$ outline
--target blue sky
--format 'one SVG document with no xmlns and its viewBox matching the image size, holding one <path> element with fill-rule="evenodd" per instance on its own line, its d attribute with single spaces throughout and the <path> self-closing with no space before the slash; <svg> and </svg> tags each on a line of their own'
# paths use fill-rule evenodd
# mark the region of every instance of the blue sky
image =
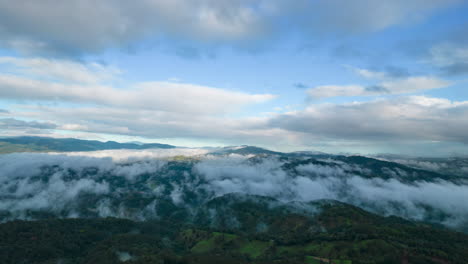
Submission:
<svg viewBox="0 0 468 264">
<path fill-rule="evenodd" d="M 10 1 L 0 0 L 0 136 L 32 135 L 106 140 L 160 142 L 188 146 L 212 146 L 250 144 L 286 151 L 314 149 L 328 152 L 375 153 L 389 153 L 415 155 L 467 155 L 468 136 L 468 0 L 389 0 L 385 1 L 357 0 L 350 1 L 340 0 L 147 0 L 135 1 L 107 0 L 98 2 L 85 0 Z"/>
</svg>

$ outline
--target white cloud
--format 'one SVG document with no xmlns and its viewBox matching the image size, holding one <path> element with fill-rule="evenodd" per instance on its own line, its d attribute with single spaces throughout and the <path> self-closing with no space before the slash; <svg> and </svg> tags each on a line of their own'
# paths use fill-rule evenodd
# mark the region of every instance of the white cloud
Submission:
<svg viewBox="0 0 468 264">
<path fill-rule="evenodd" d="M 120 70 L 116 68 L 95 63 L 83 63 L 66 60 L 38 58 L 1 57 L 0 58 L 0 64 L 3 64 L 9 67 L 14 72 L 37 77 L 43 79 L 50 79 L 62 82 L 69 82 L 85 84 L 95 84 L 110 80 L 120 73 Z"/>
<path fill-rule="evenodd" d="M 422 91 L 447 87 L 452 84 L 448 81 L 429 76 L 413 76 L 407 77 L 393 76 L 384 72 L 379 72 L 347 66 L 347 68 L 351 68 L 355 73 L 367 79 L 376 80 L 380 81 L 376 84 L 370 85 L 326 85 L 314 87 L 307 90 L 307 94 L 313 99 L 343 96 L 347 97 L 356 96 L 367 96 L 390 95 L 397 94 L 414 93 Z"/>
<path fill-rule="evenodd" d="M 348 172 L 349 164 L 335 163 L 330 159 L 331 164 L 325 165 L 308 164 L 296 167 L 297 175 L 286 172 L 282 168 L 283 162 L 273 158 L 262 159 L 261 162 L 251 163 L 237 156 L 231 157 L 215 157 L 203 160 L 195 166 L 195 172 L 199 173 L 207 182 L 204 187 L 213 192 L 217 196 L 232 192 L 267 196 L 272 197 L 285 201 L 309 201 L 319 199 L 334 199 L 349 203 L 388 215 L 396 215 L 411 219 L 422 220 L 430 214 L 421 204 L 425 204 L 452 215 L 443 223 L 452 226 L 456 226 L 464 222 L 468 213 L 468 207 L 464 200 L 468 198 L 467 185 L 457 185 L 449 182 L 439 181 L 434 182 L 418 181 L 411 184 L 404 183 L 396 179 L 385 180 L 378 178 L 372 178 L 368 179 Z M 388 173 L 394 172 L 389 169 Z"/>
<path fill-rule="evenodd" d="M 4 99 L 62 102 L 69 102 L 91 104 L 138 109 L 148 109 L 161 111 L 218 115 L 237 110 L 244 105 L 260 103 L 273 99 L 274 95 L 266 94 L 250 94 L 242 92 L 185 83 L 161 82 L 150 82 L 136 83 L 125 89 L 114 87 L 105 83 L 107 79 L 111 78 L 119 71 L 110 67 L 105 68 L 95 64 L 83 64 L 68 61 L 47 59 L 17 59 L 6 57 L 0 59 L 0 63 L 12 64 L 16 67 L 10 68 L 11 74 L 0 74 L 0 96 Z"/>
<path fill-rule="evenodd" d="M 94 151 L 78 152 L 56 153 L 47 153 L 53 155 L 63 155 L 73 157 L 79 157 L 102 158 L 111 158 L 113 162 L 120 163 L 125 163 L 139 161 L 147 161 L 151 160 L 158 159 L 168 158 L 176 156 L 197 156 L 206 154 L 211 151 L 205 149 L 191 148 L 176 148 L 172 149 L 156 149 L 134 150 L 110 150 Z"/>
<path fill-rule="evenodd" d="M 78 124 L 71 124 L 67 123 L 69 124 L 64 124 L 59 127 L 58 129 L 64 130 L 79 131 L 86 131 L 90 129 L 87 126 Z"/>
<path fill-rule="evenodd" d="M 324 98 L 340 96 L 356 96 L 365 95 L 366 93 L 366 88 L 362 86 L 358 85 L 342 85 L 344 86 L 336 85 L 326 85 L 322 86 L 318 86 L 307 90 L 307 94 L 312 98 Z"/>
<path fill-rule="evenodd" d="M 385 79 L 388 77 L 386 73 L 385 72 L 381 72 L 373 71 L 367 69 L 357 68 L 349 66 L 346 67 L 349 68 L 355 72 L 359 75 L 365 78 L 372 79 Z"/>
</svg>

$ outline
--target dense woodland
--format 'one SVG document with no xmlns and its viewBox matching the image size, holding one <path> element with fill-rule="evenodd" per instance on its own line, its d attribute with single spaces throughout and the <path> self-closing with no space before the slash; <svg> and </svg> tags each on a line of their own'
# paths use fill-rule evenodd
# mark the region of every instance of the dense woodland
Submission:
<svg viewBox="0 0 468 264">
<path fill-rule="evenodd" d="M 230 227 L 226 225 L 215 228 L 202 224 L 186 224 L 175 220 L 167 221 L 150 221 L 138 222 L 116 218 L 94 219 L 54 219 L 35 221 L 12 221 L 0 225 L 0 258 L 4 264 L 39 263 L 61 263 L 65 264 L 92 263 L 181 263 L 344 263 L 465 263 L 468 258 L 468 235 L 395 217 L 381 217 L 349 205 L 331 202 L 322 202 L 320 213 L 312 217 L 294 213 L 285 213 L 268 217 L 262 206 L 249 201 L 239 203 L 232 207 L 237 214 L 241 227 Z M 254 231 L 249 225 L 249 219 L 263 219 L 266 228 L 262 229 L 257 225 Z"/>
</svg>

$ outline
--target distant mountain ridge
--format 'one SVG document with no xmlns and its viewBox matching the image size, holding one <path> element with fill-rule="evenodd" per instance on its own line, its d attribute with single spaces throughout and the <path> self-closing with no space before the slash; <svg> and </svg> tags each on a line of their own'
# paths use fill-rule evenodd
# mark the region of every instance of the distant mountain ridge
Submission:
<svg viewBox="0 0 468 264">
<path fill-rule="evenodd" d="M 404 182 L 412 182 L 418 180 L 423 180 L 431 181 L 435 179 L 446 180 L 456 182 L 466 179 L 464 175 L 459 175 L 448 173 L 442 173 L 420 168 L 416 168 L 397 162 L 382 160 L 370 157 L 355 155 L 347 156 L 330 154 L 314 151 L 298 151 L 289 153 L 274 151 L 254 146 L 246 145 L 239 146 L 230 146 L 212 150 L 209 155 L 221 156 L 234 154 L 246 156 L 251 154 L 254 158 L 274 156 L 281 157 L 282 160 L 289 161 L 285 166 L 286 170 L 290 166 L 294 167 L 300 165 L 312 164 L 337 166 L 336 162 L 340 162 L 358 166 L 362 166 L 370 170 L 371 174 L 365 175 L 358 171 L 351 171 L 356 174 L 365 177 L 376 177 L 385 179 L 396 178 Z M 0 154 L 4 153 L 25 152 L 60 152 L 112 150 L 125 149 L 135 150 L 152 149 L 172 149 L 177 147 L 172 145 L 156 143 L 144 143 L 136 142 L 121 143 L 113 141 L 104 142 L 95 140 L 85 140 L 70 138 L 56 138 L 25 136 L 23 137 L 0 138 Z M 386 172 L 387 168 L 395 169 L 397 171 L 391 175 Z"/>
<path fill-rule="evenodd" d="M 27 136 L 23 137 L 0 138 L 0 153 L 19 152 L 25 152 L 29 151 L 33 152 L 54 151 L 94 151 L 101 150 L 124 149 L 149 149 L 154 148 L 167 149 L 176 148 L 175 146 L 166 144 L 154 143 L 143 144 L 129 143 L 121 143 L 113 141 L 102 142 L 95 140 L 85 140 L 70 138 L 58 138 L 38 137 Z"/>
<path fill-rule="evenodd" d="M 284 155 L 285 153 L 273 151 L 266 149 L 254 146 L 243 145 L 241 146 L 237 146 L 225 147 L 217 151 L 211 153 L 211 154 L 218 155 L 234 154 L 245 155 Z"/>
</svg>

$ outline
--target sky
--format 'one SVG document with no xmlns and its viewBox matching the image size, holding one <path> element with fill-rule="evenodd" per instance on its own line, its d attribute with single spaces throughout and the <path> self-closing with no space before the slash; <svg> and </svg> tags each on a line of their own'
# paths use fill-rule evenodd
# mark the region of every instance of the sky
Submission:
<svg viewBox="0 0 468 264">
<path fill-rule="evenodd" d="M 18 1 L 0 0 L 0 136 L 40 136 L 125 141 L 158 142 L 190 147 L 240 145 L 254 145 L 280 151 L 313 150 L 335 153 L 356 153 L 367 154 L 386 153 L 421 156 L 468 155 L 468 0 L 140 0 L 136 1 L 114 0 L 93 1 L 89 0 L 22 0 Z"/>
</svg>

